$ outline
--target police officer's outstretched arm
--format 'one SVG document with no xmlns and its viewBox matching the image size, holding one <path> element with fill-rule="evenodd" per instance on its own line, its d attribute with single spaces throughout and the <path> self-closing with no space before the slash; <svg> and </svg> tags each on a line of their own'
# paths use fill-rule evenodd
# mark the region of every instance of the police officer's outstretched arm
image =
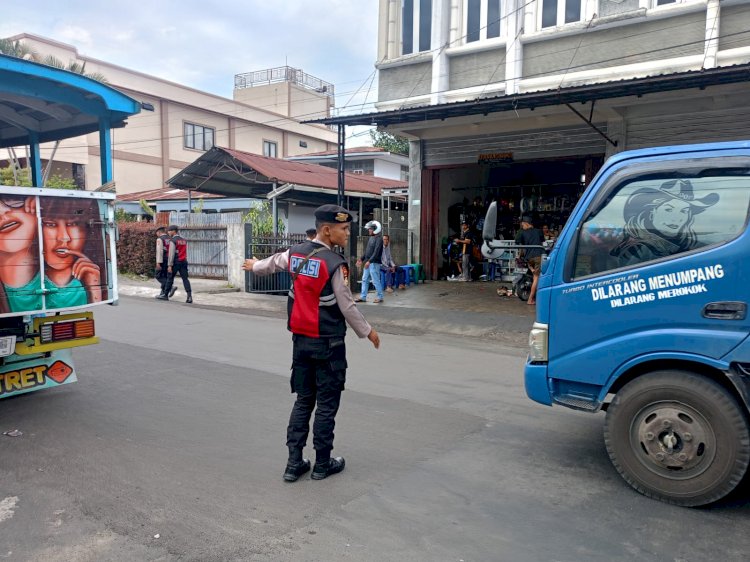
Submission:
<svg viewBox="0 0 750 562">
<path fill-rule="evenodd" d="M 374 328 L 373 327 L 367 337 L 372 343 L 375 348 L 379 350 L 380 342 L 379 336 L 378 334 Z"/>
</svg>

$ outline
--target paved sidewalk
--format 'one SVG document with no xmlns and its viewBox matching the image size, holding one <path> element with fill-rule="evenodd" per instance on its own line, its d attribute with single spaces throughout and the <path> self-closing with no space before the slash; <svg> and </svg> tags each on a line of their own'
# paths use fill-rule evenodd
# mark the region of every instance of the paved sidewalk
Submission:
<svg viewBox="0 0 750 562">
<path fill-rule="evenodd" d="M 358 304 L 366 317 L 378 330 L 386 333 L 420 335 L 426 333 L 437 333 L 486 339 L 516 347 L 527 347 L 528 332 L 534 322 L 535 308 L 515 297 L 499 297 L 496 293 L 497 284 L 490 282 L 463 283 L 442 281 L 429 281 L 386 295 L 384 303 L 376 304 L 371 302 Z M 227 285 L 226 281 L 191 278 L 194 304 L 184 304 L 185 296 L 180 280 L 176 280 L 178 291 L 170 302 L 157 301 L 159 306 L 181 305 L 219 309 L 237 313 L 279 317 L 286 316 L 286 296 L 244 293 Z M 158 294 L 158 284 L 154 279 L 129 277 L 119 275 L 120 295 L 151 299 Z M 370 299 L 374 299 L 374 292 L 370 292 Z"/>
</svg>

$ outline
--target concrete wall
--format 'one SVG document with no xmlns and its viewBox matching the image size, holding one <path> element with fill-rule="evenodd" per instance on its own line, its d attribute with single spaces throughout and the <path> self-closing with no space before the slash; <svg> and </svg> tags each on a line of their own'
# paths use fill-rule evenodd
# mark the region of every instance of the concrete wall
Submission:
<svg viewBox="0 0 750 562">
<path fill-rule="evenodd" d="M 428 62 L 407 65 L 380 69 L 378 79 L 378 95 L 380 101 L 396 99 L 429 94 L 432 80 L 431 72 L 432 64 Z"/>
<path fill-rule="evenodd" d="M 504 44 L 501 48 L 457 56 L 449 57 L 449 86 L 451 90 L 475 86 L 482 86 L 489 83 L 501 82 L 505 80 L 505 47 Z"/>
<path fill-rule="evenodd" d="M 244 230 L 245 224 L 231 224 L 227 226 L 227 269 L 228 283 L 234 287 L 239 287 L 244 289 L 245 283 L 245 273 L 241 268 L 245 258 Z"/>
<path fill-rule="evenodd" d="M 665 20 L 639 21 L 637 25 L 619 27 L 559 37 L 551 36 L 547 39 L 524 44 L 523 67 L 523 78 L 532 78 L 550 74 L 559 74 L 565 71 L 577 71 L 639 63 L 682 56 L 703 54 L 704 49 L 705 27 L 705 12 L 701 11 Z"/>
<path fill-rule="evenodd" d="M 731 49 L 750 45 L 750 17 L 750 6 L 746 5 L 739 5 L 735 6 L 727 6 L 721 8 L 719 30 L 720 28 L 719 47 L 720 50 Z"/>
</svg>

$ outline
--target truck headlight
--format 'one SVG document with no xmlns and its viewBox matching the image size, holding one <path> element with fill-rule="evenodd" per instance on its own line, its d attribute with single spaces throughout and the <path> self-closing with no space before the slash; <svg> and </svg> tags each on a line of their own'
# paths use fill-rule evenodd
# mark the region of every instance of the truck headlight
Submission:
<svg viewBox="0 0 750 562">
<path fill-rule="evenodd" d="M 529 335 L 529 360 L 532 362 L 548 362 L 548 325 L 536 322 L 533 325 Z"/>
</svg>

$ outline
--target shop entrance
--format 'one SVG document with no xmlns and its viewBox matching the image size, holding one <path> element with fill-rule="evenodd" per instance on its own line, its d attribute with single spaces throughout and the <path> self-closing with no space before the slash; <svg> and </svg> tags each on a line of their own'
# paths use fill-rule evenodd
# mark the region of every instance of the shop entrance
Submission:
<svg viewBox="0 0 750 562">
<path fill-rule="evenodd" d="M 443 279 L 455 274 L 462 250 L 452 242 L 460 234 L 461 222 L 467 221 L 477 245 L 472 255 L 472 278 L 477 279 L 487 271 L 479 250 L 484 217 L 490 202 L 498 201 L 497 239 L 513 240 L 519 229 L 522 216 L 531 216 L 535 227 L 541 229 L 546 226 L 547 237 L 554 238 L 564 225 L 585 188 L 604 162 L 604 155 L 591 155 L 583 157 L 568 157 L 533 161 L 480 164 L 437 170 L 440 206 L 437 231 L 437 279 Z"/>
</svg>

